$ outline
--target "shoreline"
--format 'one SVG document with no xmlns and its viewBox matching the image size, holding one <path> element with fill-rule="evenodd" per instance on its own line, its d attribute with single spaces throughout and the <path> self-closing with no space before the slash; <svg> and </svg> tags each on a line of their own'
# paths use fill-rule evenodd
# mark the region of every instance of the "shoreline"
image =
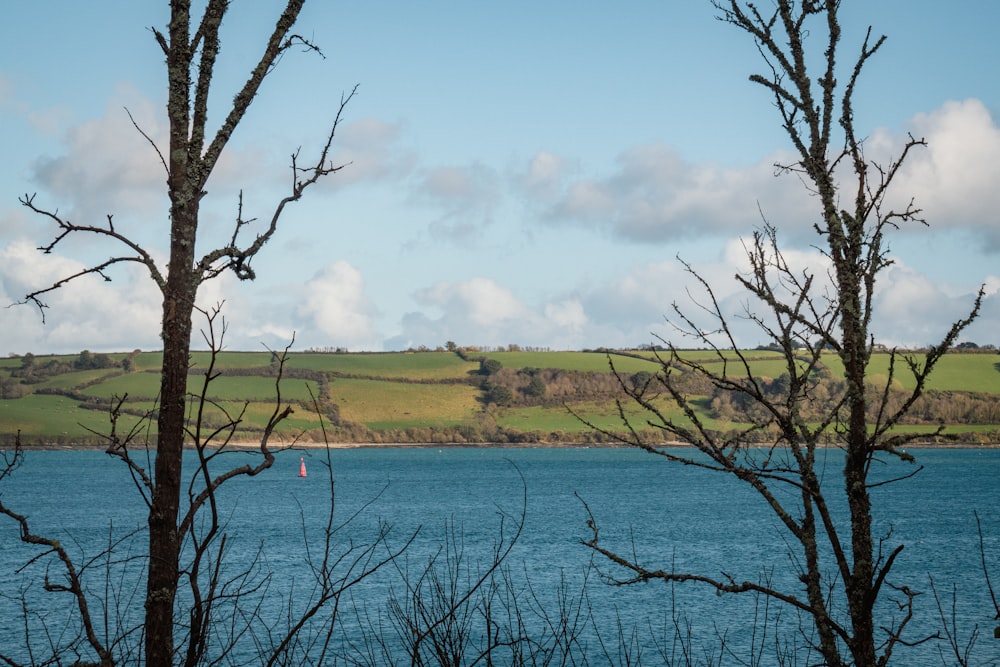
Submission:
<svg viewBox="0 0 1000 667">
<path fill-rule="evenodd" d="M 570 449 L 574 448 L 597 449 L 612 449 L 637 448 L 631 445 L 604 442 L 594 443 L 565 442 L 561 443 L 517 443 L 497 442 L 463 443 L 424 442 L 418 443 L 396 442 L 392 443 L 299 441 L 270 444 L 268 448 L 272 453 L 291 450 L 342 449 L 426 449 L 430 448 L 453 449 L 465 448 L 472 449 Z M 1000 448 L 1000 443 L 928 443 L 911 443 L 905 450 L 938 449 L 979 449 L 988 450 Z M 21 451 L 107 451 L 99 445 L 61 444 L 21 444 Z M 254 451 L 260 448 L 259 442 L 229 442 L 224 448 L 233 451 Z M 671 448 L 691 448 L 690 443 L 674 442 L 655 446 Z M 760 449 L 769 445 L 753 444 L 745 447 L 749 449 Z M 193 451 L 195 447 L 191 444 L 185 444 L 184 449 Z M 11 451 L 12 447 L 0 446 L 0 451 Z M 836 445 L 821 445 L 820 448 L 836 448 Z M 130 451 L 143 451 L 143 448 L 136 447 Z M 220 448 L 212 446 L 207 449 L 216 450 Z"/>
</svg>

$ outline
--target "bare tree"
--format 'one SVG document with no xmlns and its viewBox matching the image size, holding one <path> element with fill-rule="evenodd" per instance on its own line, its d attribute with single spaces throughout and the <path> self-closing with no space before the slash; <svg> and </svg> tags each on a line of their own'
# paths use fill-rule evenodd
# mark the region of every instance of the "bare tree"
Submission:
<svg viewBox="0 0 1000 667">
<path fill-rule="evenodd" d="M 292 411 L 280 392 L 289 349 L 275 353 L 275 399 L 271 417 L 262 429 L 256 449 L 235 448 L 233 441 L 247 406 L 234 411 L 211 399 L 213 382 L 220 376 L 215 367 L 226 329 L 217 309 L 206 313 L 208 325 L 203 334 L 211 351 L 208 366 L 195 372 L 202 376 L 200 390 L 188 398 L 192 411 L 186 429 L 196 462 L 185 476 L 186 502 L 179 524 L 178 597 L 170 627 L 176 642 L 170 665 L 240 664 L 251 646 L 254 664 L 280 665 L 321 664 L 331 653 L 331 641 L 338 624 L 341 597 L 396 559 L 408 548 L 417 533 L 408 535 L 397 545 L 389 544 L 390 526 L 381 521 L 365 540 L 342 536 L 370 502 L 344 520 L 335 520 L 336 501 L 329 447 L 323 461 L 329 493 L 326 516 L 318 542 L 302 518 L 304 572 L 294 591 L 273 590 L 263 542 L 253 556 L 232 561 L 226 557 L 233 538 L 226 519 L 232 507 L 220 495 L 225 484 L 238 477 L 253 477 L 272 467 L 276 453 L 294 446 L 296 442 L 272 443 L 276 428 Z M 37 633 L 26 620 L 34 615 L 26 593 L 21 595 L 25 621 L 25 643 L 30 665 L 58 664 L 69 656 L 79 660 L 93 656 L 102 667 L 136 661 L 141 652 L 135 640 L 149 634 L 135 610 L 135 584 L 143 579 L 135 564 L 145 567 L 156 557 L 135 545 L 142 531 L 133 528 L 120 535 L 110 534 L 106 546 L 80 563 L 58 539 L 33 532 L 29 519 L 0 499 L 0 513 L 16 521 L 22 542 L 37 550 L 25 566 L 45 563 L 44 592 L 67 596 L 72 609 L 39 621 Z M 123 461 L 146 508 L 151 506 L 155 484 L 151 474 L 151 454 L 142 425 L 120 429 L 122 399 L 111 402 L 107 453 Z M 23 462 L 23 451 L 18 447 L 0 457 L 0 484 Z M 19 659 L 1 647 L 0 664 L 20 665 Z M 315 399 L 313 407 L 325 432 L 321 409 Z M 33 634 L 41 635 L 42 646 L 37 650 Z"/>
<path fill-rule="evenodd" d="M 35 203 L 35 195 L 25 195 L 20 203 L 53 222 L 58 229 L 55 238 L 41 250 L 49 252 L 66 240 L 81 235 L 99 236 L 121 247 L 121 253 L 26 296 L 25 301 L 33 303 L 44 313 L 44 295 L 77 277 L 93 274 L 108 278 L 107 270 L 117 264 L 135 262 L 146 268 L 162 294 L 162 337 L 164 353 L 158 411 L 155 468 L 147 481 L 149 493 L 149 561 L 145 610 L 145 661 L 152 667 L 171 664 L 175 654 L 174 639 L 175 598 L 182 573 L 179 569 L 180 547 L 186 528 L 179 511 L 182 488 L 182 453 L 186 438 L 187 386 L 193 313 L 198 289 L 206 281 L 230 269 L 241 279 L 254 279 L 252 260 L 273 235 L 286 206 L 300 199 L 312 184 L 343 167 L 330 161 L 332 141 L 343 110 L 355 91 L 343 97 L 324 142 L 318 144 L 316 157 L 303 166 L 298 151 L 291 156 L 291 187 L 253 238 L 244 239 L 251 221 L 244 218 L 241 199 L 230 243 L 197 256 L 200 209 L 207 183 L 222 154 L 264 83 L 286 52 L 295 47 L 320 54 L 318 46 L 292 31 L 305 0 L 289 0 L 277 19 L 261 55 L 228 109 L 221 110 L 222 123 L 213 133 L 209 125 L 210 105 L 216 62 L 221 46 L 220 29 L 231 3 L 226 0 L 207 0 L 200 20 L 193 15 L 190 0 L 170 0 L 170 20 L 166 32 L 152 27 L 152 32 L 165 57 L 168 92 L 169 147 L 163 152 L 145 132 L 166 172 L 169 203 L 169 261 L 165 272 L 157 265 L 151 252 L 115 227 L 111 214 L 105 224 L 79 224 Z M 270 466 L 269 458 L 260 465 Z"/>
<path fill-rule="evenodd" d="M 889 481 L 872 478 L 872 466 L 883 457 L 914 461 L 904 446 L 929 435 L 893 430 L 921 394 L 936 364 L 980 310 L 981 290 L 967 317 L 951 325 L 939 343 L 920 356 L 892 352 L 885 386 L 870 385 L 867 372 L 875 341 L 872 325 L 874 287 L 881 272 L 892 263 L 885 237 L 902 223 L 925 223 L 912 200 L 903 209 L 892 208 L 887 195 L 908 155 L 926 142 L 912 136 L 886 165 L 868 160 L 854 121 L 854 97 L 864 67 L 886 41 L 867 33 L 849 68 L 840 67 L 839 0 L 778 0 L 766 11 L 747 1 L 716 1 L 719 19 L 752 38 L 764 62 L 764 73 L 749 78 L 769 92 L 797 156 L 795 162 L 776 166 L 800 179 L 815 199 L 818 209 L 813 226 L 830 267 L 827 276 L 793 268 L 783 255 L 774 225 L 766 224 L 746 246 L 750 271 L 735 277 L 748 296 L 744 314 L 783 354 L 788 381 L 780 394 L 768 392 L 738 344 L 727 314 L 707 280 L 685 265 L 704 296 L 698 299 L 694 315 L 674 304 L 675 324 L 683 335 L 714 351 L 714 364 L 692 359 L 669 343 L 656 378 L 637 388 L 622 378 L 622 389 L 645 410 L 647 425 L 672 440 L 694 445 L 689 454 L 655 447 L 644 439 L 641 428 L 629 423 L 621 440 L 672 461 L 723 472 L 754 489 L 770 508 L 786 532 L 796 565 L 794 585 L 743 581 L 725 573 L 720 576 L 658 568 L 602 545 L 596 524 L 586 543 L 624 571 L 611 577 L 620 583 L 641 581 L 702 582 L 719 592 L 760 594 L 793 608 L 808 620 L 809 647 L 830 667 L 886 665 L 902 641 L 918 593 L 904 584 L 891 584 L 892 568 L 903 547 L 873 533 L 872 487 Z M 699 377 L 755 406 L 753 422 L 744 428 L 721 434 L 703 421 L 679 380 L 681 375 Z M 829 354 L 843 365 L 845 381 L 823 414 L 805 416 Z M 838 492 L 822 482 L 823 455 L 817 452 L 828 442 L 843 450 L 843 480 Z M 909 373 L 913 388 L 902 402 L 890 403 L 889 390 L 898 372 Z M 899 607 L 893 618 L 878 618 L 876 604 L 891 593 Z M 837 516 L 836 505 L 847 507 L 846 523 Z M 679 406 L 684 417 L 676 417 L 664 405 Z"/>
</svg>

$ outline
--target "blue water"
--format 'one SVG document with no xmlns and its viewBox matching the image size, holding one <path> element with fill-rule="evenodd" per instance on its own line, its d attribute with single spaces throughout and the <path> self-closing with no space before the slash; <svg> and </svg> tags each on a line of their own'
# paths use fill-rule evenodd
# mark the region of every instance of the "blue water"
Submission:
<svg viewBox="0 0 1000 667">
<path fill-rule="evenodd" d="M 472 572 L 487 562 L 502 535 L 507 538 L 524 513 L 524 529 L 507 563 L 524 602 L 556 610 L 562 589 L 574 600 L 585 589 L 593 622 L 580 636 L 592 664 L 624 664 L 623 653 L 599 651 L 600 641 L 617 641 L 617 627 L 635 628 L 643 664 L 661 664 L 650 629 L 663 635 L 673 610 L 689 619 L 694 637 L 717 648 L 717 632 L 725 630 L 730 647 L 745 658 L 753 638 L 754 600 L 745 596 L 719 596 L 696 583 L 670 588 L 660 582 L 611 588 L 587 565 L 593 561 L 602 573 L 622 574 L 579 543 L 589 537 L 586 504 L 601 530 L 601 544 L 638 557 L 647 566 L 754 581 L 767 572 L 778 587 L 796 588 L 781 527 L 759 498 L 725 477 L 698 469 L 668 464 L 645 452 L 615 449 L 510 449 L 364 448 L 331 451 L 337 525 L 354 518 L 334 535 L 335 553 L 370 543 L 381 525 L 392 525 L 387 544 L 399 546 L 416 534 L 405 556 L 344 596 L 335 645 L 348 652 L 343 637 L 357 638 L 372 618 L 382 618 L 386 636 L 394 631 L 384 609 L 387 597 L 405 590 L 401 571 L 418 572 L 449 534 L 454 535 Z M 994 610 L 983 577 L 974 511 L 980 515 L 995 585 L 1000 585 L 1000 450 L 919 450 L 920 472 L 915 477 L 876 489 L 878 536 L 886 537 L 887 550 L 905 543 L 890 580 L 921 591 L 909 639 L 932 633 L 940 624 L 928 582 L 931 576 L 951 613 L 954 586 L 955 622 L 964 642 L 977 626 L 983 634 L 976 647 L 977 665 L 1000 659 L 1000 641 L 992 638 Z M 306 554 L 317 555 L 330 498 L 322 451 L 282 453 L 276 466 L 255 479 L 234 479 L 221 495 L 233 575 L 263 547 L 271 577 L 261 610 L 265 617 L 280 618 L 289 590 L 303 604 L 310 584 Z M 24 467 L 0 486 L 3 502 L 30 518 L 33 532 L 56 537 L 80 560 L 98 553 L 107 540 L 144 527 L 145 507 L 123 465 L 100 452 L 29 452 Z M 31 580 L 26 595 L 34 608 L 51 613 L 50 625 L 67 599 L 39 591 L 45 560 L 16 571 L 39 551 L 21 545 L 13 521 L 0 520 L 0 652 L 24 658 L 19 594 Z M 94 595 L 117 589 L 119 617 L 135 620 L 141 612 L 142 592 L 136 564 L 118 564 L 112 582 L 103 579 L 106 569 L 95 563 L 86 573 Z M 941 664 L 936 646 L 898 649 L 893 665 Z M 878 480 L 911 472 L 912 466 L 896 463 L 873 472 Z M 836 452 L 832 452 L 827 483 L 837 489 Z M 299 455 L 305 455 L 310 477 L 297 478 Z M 249 455 L 233 454 L 224 462 L 242 464 Z M 249 640 L 239 649 L 249 656 L 254 650 Z M 144 535 L 131 548 L 141 552 Z M 885 604 L 886 619 L 897 612 Z"/>
</svg>

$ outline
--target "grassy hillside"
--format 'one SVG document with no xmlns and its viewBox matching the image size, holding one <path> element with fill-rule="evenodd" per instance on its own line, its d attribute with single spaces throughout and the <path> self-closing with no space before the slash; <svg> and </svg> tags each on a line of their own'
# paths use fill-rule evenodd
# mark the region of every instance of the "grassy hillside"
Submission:
<svg viewBox="0 0 1000 667">
<path fill-rule="evenodd" d="M 294 403 L 295 411 L 282 430 L 282 439 L 322 440 L 324 426 L 330 440 L 344 442 L 552 443 L 601 441 L 602 437 L 582 420 L 604 429 L 621 428 L 615 400 L 623 395 L 611 366 L 627 381 L 659 369 L 654 352 L 484 352 L 462 350 L 373 354 L 293 353 L 288 359 L 280 386 L 282 399 Z M 121 401 L 118 432 L 140 426 L 148 434 L 156 427 L 147 417 L 155 414 L 161 356 L 157 351 L 115 354 L 12 357 L 0 360 L 0 442 L 11 442 L 18 431 L 26 444 L 81 443 L 98 446 L 109 429 L 109 409 Z M 915 408 L 913 420 L 901 428 L 927 431 L 942 418 L 950 425 L 949 431 L 966 442 L 991 443 L 999 439 L 1000 421 L 1000 355 L 993 353 L 951 353 L 942 360 L 928 387 L 927 399 Z M 268 352 L 223 352 L 214 366 L 221 373 L 206 389 L 208 425 L 224 425 L 227 416 L 241 415 L 237 439 L 253 440 L 273 412 L 276 381 L 274 360 Z M 705 421 L 721 431 L 738 425 L 744 417 L 709 387 L 691 387 Z M 780 379 L 785 361 L 775 352 L 747 352 L 752 373 L 767 383 Z M 208 353 L 195 352 L 188 391 L 200 395 L 210 360 Z M 871 380 L 883 384 L 888 376 L 889 354 L 879 353 L 872 364 Z M 705 351 L 689 351 L 684 354 L 721 370 L 722 362 Z M 907 373 L 897 362 L 894 386 L 902 390 L 912 385 Z M 826 362 L 832 382 L 840 378 L 841 369 L 832 354 Z M 642 416 L 629 404 L 626 411 L 642 420 Z M 664 401 L 664 411 L 675 410 Z"/>
</svg>

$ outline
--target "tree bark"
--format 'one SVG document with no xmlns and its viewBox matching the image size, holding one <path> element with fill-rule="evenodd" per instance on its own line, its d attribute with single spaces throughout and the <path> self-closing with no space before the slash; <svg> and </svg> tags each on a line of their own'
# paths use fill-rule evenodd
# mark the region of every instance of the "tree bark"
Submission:
<svg viewBox="0 0 1000 667">
<path fill-rule="evenodd" d="M 845 592 L 852 629 L 850 652 L 856 665 L 876 667 L 877 659 L 873 607 L 876 594 L 874 590 L 875 568 L 872 534 L 872 510 L 867 478 L 870 457 L 865 379 L 869 357 L 868 342 L 868 329 L 863 318 L 859 316 L 861 305 L 861 277 L 848 269 L 856 267 L 856 263 L 846 267 L 838 266 L 838 271 L 846 276 L 841 278 L 839 289 L 841 308 L 843 343 L 841 358 L 844 364 L 848 396 L 848 421 L 844 470 L 845 493 L 850 515 L 852 570 L 845 582 Z M 849 243 L 862 243 L 863 239 L 854 237 Z"/>
<path fill-rule="evenodd" d="M 896 352 L 891 355 L 889 377 L 882 390 L 865 384 L 873 343 L 871 324 L 875 283 L 890 261 L 884 235 L 905 222 L 924 222 L 913 202 L 896 211 L 886 203 L 888 190 L 910 150 L 925 143 L 911 136 L 899 156 L 886 165 L 869 162 L 854 127 L 853 92 L 865 65 L 886 40 L 867 34 L 842 86 L 837 81 L 846 69 L 837 62 L 841 34 L 837 0 L 777 0 L 767 8 L 745 0 L 713 0 L 721 19 L 751 36 L 767 67 L 749 79 L 769 91 L 797 157 L 778 171 L 795 174 L 819 200 L 815 228 L 831 267 L 832 294 L 819 290 L 813 270 L 795 271 L 784 259 L 771 223 L 755 235 L 747 254 L 753 271 L 736 277 L 753 299 L 744 312 L 784 354 L 786 381 L 776 393 L 757 376 L 730 329 L 728 317 L 705 278 L 684 264 L 707 295 L 698 310 L 709 315 L 707 323 L 674 305 L 680 329 L 713 353 L 718 365 L 684 357 L 666 339 L 670 354 L 653 380 L 636 389 L 619 377 L 623 390 L 646 411 L 647 423 L 692 446 L 704 456 L 672 453 L 647 442 L 620 408 L 627 435 L 607 435 L 670 460 L 729 474 L 758 491 L 788 531 L 802 587 L 773 587 L 766 576 L 761 583 L 651 568 L 599 545 L 596 524 L 586 544 L 624 569 L 618 584 L 659 579 L 670 583 L 700 581 L 723 593 L 754 593 L 787 604 L 811 620 L 807 651 L 818 651 L 823 665 L 867 667 L 886 666 L 895 646 L 902 645 L 917 592 L 901 587 L 900 615 L 884 622 L 874 617 L 877 598 L 903 544 L 884 554 L 885 544 L 872 538 L 873 508 L 868 476 L 873 457 L 880 452 L 913 462 L 902 447 L 923 435 L 893 431 L 918 399 L 935 364 L 980 311 L 982 290 L 975 300 L 968 317 L 953 323 L 939 344 L 932 347 L 921 361 L 903 356 L 915 384 L 906 399 L 893 406 L 889 397 Z M 692 376 L 706 379 L 715 391 L 730 392 L 748 407 L 746 425 L 721 433 L 700 417 L 689 395 Z M 814 451 L 833 434 L 844 451 L 843 496 L 829 494 L 820 484 Z M 805 417 L 806 407 L 812 410 L 825 354 L 835 354 L 845 370 L 843 387 L 815 416 Z M 836 496 L 847 503 L 850 524 L 845 525 L 829 507 Z M 670 397 L 683 418 L 662 409 L 659 388 Z M 798 507 L 779 490 L 799 488 Z M 769 448 L 753 449 L 763 432 L 772 438 Z M 809 47 L 821 40 L 822 56 Z"/>
<path fill-rule="evenodd" d="M 153 494 L 149 515 L 149 552 L 145 628 L 146 664 L 150 667 L 172 666 L 174 650 L 174 605 L 179 579 L 179 542 L 178 523 L 185 424 L 185 413 L 192 314 L 197 283 L 194 273 L 194 257 L 198 223 L 198 194 L 193 191 L 191 168 L 190 141 L 190 5 L 184 0 L 171 2 L 170 47 L 167 53 L 168 89 L 168 116 L 170 131 L 168 190 L 170 202 L 170 257 L 162 307 L 163 358 Z"/>
</svg>

